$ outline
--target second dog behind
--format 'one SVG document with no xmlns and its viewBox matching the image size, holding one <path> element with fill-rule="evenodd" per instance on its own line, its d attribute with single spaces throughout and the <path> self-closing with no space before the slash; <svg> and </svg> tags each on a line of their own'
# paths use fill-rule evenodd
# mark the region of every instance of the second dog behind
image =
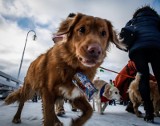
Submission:
<svg viewBox="0 0 160 126">
<path fill-rule="evenodd" d="M 120 96 L 119 91 L 115 86 L 108 83 L 103 80 L 101 80 L 97 79 L 99 80 L 94 80 L 93 83 L 94 85 L 98 90 L 97 94 L 94 95 L 93 100 L 93 108 L 95 111 L 95 103 L 96 101 L 96 105 L 99 113 L 102 114 L 103 114 L 103 113 L 107 106 L 110 100 L 117 99 L 115 100 L 120 100 Z"/>
<path fill-rule="evenodd" d="M 141 78 L 141 74 L 139 73 L 137 73 L 136 77 L 131 83 L 128 90 L 129 95 L 130 99 L 133 104 L 134 111 L 137 116 L 138 117 L 142 117 L 141 113 L 138 112 L 138 107 L 143 103 L 142 100 L 139 90 L 138 90 L 140 78 Z M 150 96 L 153 103 L 154 111 L 154 112 L 156 116 L 160 116 L 159 112 L 160 110 L 160 95 L 159 95 L 157 82 L 155 82 L 151 80 L 150 81 Z"/>
</svg>

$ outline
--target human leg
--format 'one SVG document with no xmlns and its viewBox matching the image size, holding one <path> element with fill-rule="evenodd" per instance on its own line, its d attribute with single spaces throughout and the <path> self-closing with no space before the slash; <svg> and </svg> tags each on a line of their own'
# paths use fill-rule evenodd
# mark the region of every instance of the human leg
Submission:
<svg viewBox="0 0 160 126">
<path fill-rule="evenodd" d="M 139 90 L 143 101 L 144 101 L 144 108 L 146 112 L 146 114 L 144 118 L 145 121 L 153 121 L 154 117 L 153 112 L 153 105 L 150 99 L 150 93 L 149 78 L 149 68 L 148 64 L 149 60 L 148 55 L 148 50 L 142 50 L 138 52 L 137 52 L 133 55 L 132 56 L 132 60 L 134 61 L 137 71 L 141 73 L 141 77 L 139 86 Z"/>
<path fill-rule="evenodd" d="M 154 74 L 157 81 L 159 92 L 160 94 L 160 59 L 156 57 L 159 57 L 160 55 L 160 50 L 154 50 L 150 57 L 150 61 L 152 68 Z"/>
</svg>

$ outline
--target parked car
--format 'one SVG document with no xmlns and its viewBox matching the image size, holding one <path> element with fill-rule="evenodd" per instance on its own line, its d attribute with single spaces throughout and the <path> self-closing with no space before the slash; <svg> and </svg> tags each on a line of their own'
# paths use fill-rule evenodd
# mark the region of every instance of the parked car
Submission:
<svg viewBox="0 0 160 126">
<path fill-rule="evenodd" d="M 0 99 L 4 99 L 12 92 L 14 91 L 7 89 L 0 89 Z"/>
</svg>

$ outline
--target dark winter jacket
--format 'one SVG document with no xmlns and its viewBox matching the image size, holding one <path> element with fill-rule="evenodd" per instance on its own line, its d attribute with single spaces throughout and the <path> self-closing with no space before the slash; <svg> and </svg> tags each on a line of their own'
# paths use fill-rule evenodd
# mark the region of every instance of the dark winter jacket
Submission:
<svg viewBox="0 0 160 126">
<path fill-rule="evenodd" d="M 133 41 L 131 45 L 128 49 L 129 51 L 129 55 L 130 55 L 135 52 L 134 51 L 145 48 L 150 48 L 154 49 L 156 48 L 160 49 L 160 17 L 155 11 L 148 7 L 146 7 L 146 8 L 139 11 L 135 14 L 134 15 L 132 19 L 127 23 L 125 27 L 130 27 L 136 35 L 136 37 L 134 41 Z"/>
</svg>

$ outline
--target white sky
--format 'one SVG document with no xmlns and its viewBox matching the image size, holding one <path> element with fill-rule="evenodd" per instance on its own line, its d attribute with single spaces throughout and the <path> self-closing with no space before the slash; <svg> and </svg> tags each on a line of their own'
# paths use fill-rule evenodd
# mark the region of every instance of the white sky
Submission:
<svg viewBox="0 0 160 126">
<path fill-rule="evenodd" d="M 152 6 L 160 13 L 160 0 L 99 0 L 22 0 L 0 0 L 0 71 L 6 72 L 14 77 L 17 77 L 18 71 L 23 50 L 27 33 L 31 29 L 36 31 L 37 37 L 38 37 L 36 41 L 32 40 L 33 33 L 31 32 L 29 33 L 26 50 L 25 52 L 24 59 L 21 71 L 20 79 L 22 82 L 30 63 L 37 57 L 41 54 L 45 52 L 54 45 L 51 39 L 52 33 L 54 33 L 60 22 L 67 17 L 69 13 L 73 12 L 75 13 L 79 12 L 84 13 L 88 15 L 96 16 L 110 20 L 117 31 L 119 31 L 132 16 L 137 8 L 147 4 Z M 127 53 L 119 50 L 112 45 L 108 53 L 108 55 L 104 62 L 102 66 L 107 68 L 118 72 L 126 65 L 128 61 L 128 57 Z M 107 72 L 102 73 L 98 72 L 97 75 L 106 80 L 113 79 L 116 77 L 116 73 Z"/>
</svg>

